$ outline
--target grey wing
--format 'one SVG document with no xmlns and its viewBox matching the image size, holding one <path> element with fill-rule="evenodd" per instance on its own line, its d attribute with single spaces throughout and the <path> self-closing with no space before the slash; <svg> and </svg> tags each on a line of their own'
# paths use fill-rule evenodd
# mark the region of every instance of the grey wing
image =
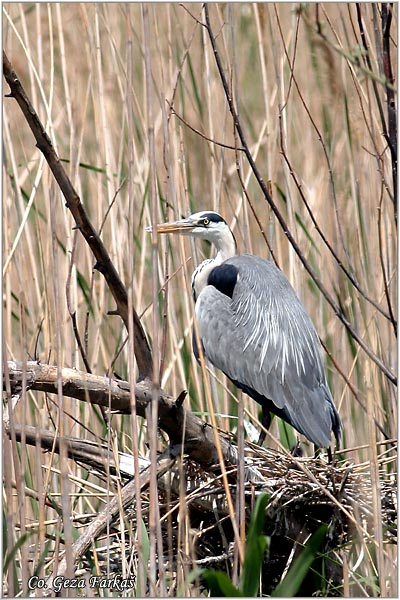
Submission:
<svg viewBox="0 0 400 600">
<path fill-rule="evenodd" d="M 340 420 L 335 408 L 327 383 L 321 357 L 321 349 L 319 339 L 311 320 L 287 279 L 273 264 L 256 256 L 242 255 L 228 260 L 223 264 L 233 264 L 238 270 L 236 283 L 231 298 L 211 285 L 206 286 L 201 293 L 196 304 L 196 314 L 205 354 L 209 360 L 232 380 L 244 385 L 270 400 L 279 408 L 285 408 L 291 424 L 313 442 L 323 447 L 330 446 L 330 434 L 333 428 L 337 437 L 340 433 Z"/>
</svg>

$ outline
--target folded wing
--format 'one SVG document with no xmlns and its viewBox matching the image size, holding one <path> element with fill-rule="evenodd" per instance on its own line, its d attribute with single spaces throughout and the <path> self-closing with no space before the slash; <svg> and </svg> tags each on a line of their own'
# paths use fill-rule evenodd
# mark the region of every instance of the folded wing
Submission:
<svg viewBox="0 0 400 600">
<path fill-rule="evenodd" d="M 314 443 L 322 447 L 329 447 L 331 430 L 339 440 L 341 424 L 328 387 L 322 362 L 320 341 L 310 318 L 285 276 L 270 262 L 254 255 L 240 255 L 227 260 L 210 274 L 208 281 L 212 283 L 203 289 L 196 302 L 196 312 L 201 340 L 206 357 L 233 381 L 240 384 L 243 389 L 254 391 L 253 397 L 262 404 L 261 397 L 270 400 L 287 421 Z"/>
</svg>

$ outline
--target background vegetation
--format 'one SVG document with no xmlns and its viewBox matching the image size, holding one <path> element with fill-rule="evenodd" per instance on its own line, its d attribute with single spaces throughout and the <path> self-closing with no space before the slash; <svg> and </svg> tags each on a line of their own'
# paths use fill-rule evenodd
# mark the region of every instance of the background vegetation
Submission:
<svg viewBox="0 0 400 600">
<path fill-rule="evenodd" d="M 219 54 L 249 149 L 278 209 L 314 277 L 304 267 L 266 200 L 242 150 L 216 65 L 201 4 L 3 4 L 3 44 L 68 173 L 131 295 L 153 349 L 162 388 L 177 397 L 183 389 L 189 390 L 188 405 L 209 421 L 203 378 L 190 350 L 193 310 L 189 280 L 195 265 L 211 251 L 184 238 L 159 239 L 155 248 L 145 226 L 208 208 L 222 213 L 234 231 L 240 251 L 274 259 L 290 280 L 312 317 L 327 353 L 324 357 L 330 386 L 344 426 L 342 458 L 358 464 L 369 463 L 375 511 L 372 524 L 380 549 L 364 547 L 346 553 L 345 591 L 353 595 L 396 595 L 395 551 L 383 544 L 378 475 L 389 477 L 393 469 L 392 446 L 379 443 L 397 436 L 396 386 L 392 383 L 397 362 L 395 321 L 397 272 L 395 91 L 387 65 L 396 73 L 397 7 L 373 4 L 213 4 L 208 7 Z M 93 256 L 74 226 L 61 194 L 14 100 L 3 100 L 3 360 L 38 359 L 43 362 L 129 379 L 129 353 L 124 326 L 118 317 L 107 314 L 114 306 L 103 277 L 93 269 Z M 62 465 L 57 456 L 12 440 L 4 451 L 6 550 L 8 561 L 5 591 L 25 589 L 28 575 L 40 571 L 54 549 L 53 539 L 69 543 L 79 534 L 79 519 L 96 512 L 110 494 L 109 485 L 72 461 Z M 92 440 L 106 441 L 112 449 L 148 456 L 146 421 L 115 415 L 107 429 L 97 408 L 64 397 L 62 411 L 52 395 L 26 391 L 13 410 L 13 421 Z M 237 393 L 219 372 L 210 372 L 211 391 L 220 429 L 237 431 Z M 198 595 L 183 566 L 169 594 Z M 258 417 L 258 406 L 243 394 L 247 435 L 253 436 L 252 419 Z M 70 523 L 53 506 L 64 501 L 59 492 L 68 479 Z M 286 446 L 295 439 L 276 419 L 270 432 Z M 73 315 L 87 356 L 85 365 L 74 332 Z M 389 35 L 382 34 L 382 21 L 394 10 Z M 182 518 L 182 549 L 191 524 Z M 125 574 L 136 571 L 138 565 L 125 562 Z M 139 445 L 132 444 L 132 427 L 137 427 Z M 363 348 L 342 320 L 350 323 Z M 151 588 L 151 596 L 167 588 Z M 160 451 L 166 442 L 159 438 Z"/>
</svg>

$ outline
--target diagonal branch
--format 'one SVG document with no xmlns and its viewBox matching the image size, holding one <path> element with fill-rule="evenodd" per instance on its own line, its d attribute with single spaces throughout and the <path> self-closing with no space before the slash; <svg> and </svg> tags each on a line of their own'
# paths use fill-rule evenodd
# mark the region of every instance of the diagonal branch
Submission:
<svg viewBox="0 0 400 600">
<path fill-rule="evenodd" d="M 290 231 L 287 224 L 277 206 L 273 200 L 266 184 L 253 158 L 247 142 L 235 104 L 223 67 L 216 43 L 216 39 L 211 26 L 207 2 L 204 5 L 206 24 L 205 25 L 209 36 L 218 70 L 235 128 L 237 132 L 245 155 L 258 184 L 266 200 L 270 206 L 288 240 L 303 264 L 305 268 L 325 298 L 332 308 L 335 314 L 345 327 L 352 337 L 392 383 L 397 386 L 397 378 L 394 374 L 374 352 L 366 343 L 348 320 L 339 306 L 335 301 L 305 258 L 299 246 Z"/>
<path fill-rule="evenodd" d="M 116 312 L 122 319 L 128 331 L 128 301 L 126 289 L 116 270 L 104 245 L 99 235 L 93 226 L 77 193 L 64 169 L 42 124 L 5 52 L 3 52 L 3 73 L 11 91 L 8 96 L 16 100 L 36 140 L 36 145 L 43 154 L 65 198 L 67 207 L 70 211 L 78 227 L 93 253 L 96 259 L 95 268 L 102 273 L 113 296 L 117 306 Z M 138 364 L 140 378 L 152 378 L 152 354 L 137 312 L 133 309 L 134 339 L 135 356 Z"/>
<path fill-rule="evenodd" d="M 8 95 L 17 101 L 36 139 L 38 148 L 42 151 L 66 200 L 67 206 L 71 212 L 79 229 L 90 247 L 97 260 L 96 267 L 104 276 L 117 305 L 116 313 L 120 315 L 127 329 L 129 320 L 127 292 L 116 270 L 100 237 L 90 221 L 79 197 L 61 164 L 49 138 L 5 53 L 3 51 L 3 72 L 12 92 Z M 212 429 L 190 411 L 184 408 L 181 401 L 176 401 L 162 390 L 159 390 L 158 411 L 158 426 L 167 433 L 172 444 L 182 444 L 186 453 L 203 465 L 218 464 L 218 456 L 215 444 L 215 435 Z M 129 414 L 131 410 L 131 395 L 128 383 L 77 371 L 73 369 L 62 368 L 60 373 L 63 395 L 94 403 L 112 410 Z M 137 415 L 146 418 L 146 409 L 151 401 L 153 392 L 152 377 L 152 355 L 137 312 L 133 309 L 134 329 L 134 350 L 139 369 L 139 381 L 135 387 L 135 398 Z M 22 364 L 10 361 L 8 367 L 11 380 L 11 386 L 14 390 L 23 384 L 23 374 L 26 373 L 28 387 L 49 393 L 57 393 L 57 367 L 30 361 L 23 368 Z M 224 459 L 229 462 L 234 461 L 235 448 L 231 446 L 229 438 L 220 435 L 220 443 Z"/>
<path fill-rule="evenodd" d="M 112 523 L 121 511 L 121 508 L 126 509 L 131 505 L 134 500 L 136 492 L 136 482 L 134 478 L 124 486 L 121 491 L 120 496 L 117 495 L 111 498 L 109 503 L 105 507 L 90 523 L 83 533 L 74 543 L 72 547 L 74 565 L 91 546 L 100 534 L 106 530 L 108 525 Z M 58 564 L 57 573 L 51 575 L 46 582 L 46 586 L 47 590 L 52 590 L 55 577 L 65 577 L 67 570 L 67 561 L 65 555 Z M 149 485 L 150 481 L 150 471 L 148 468 L 139 473 L 139 482 L 141 491 L 145 490 Z M 159 477 L 168 471 L 173 461 L 167 457 L 159 460 L 157 471 Z M 44 596 L 50 595 L 49 592 L 44 592 Z"/>
</svg>

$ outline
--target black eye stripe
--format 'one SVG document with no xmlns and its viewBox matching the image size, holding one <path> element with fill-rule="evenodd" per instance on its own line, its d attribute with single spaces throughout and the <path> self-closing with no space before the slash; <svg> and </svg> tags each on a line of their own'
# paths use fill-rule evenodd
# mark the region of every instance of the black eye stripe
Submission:
<svg viewBox="0 0 400 600">
<path fill-rule="evenodd" d="M 209 212 L 204 211 L 201 215 L 198 215 L 201 220 L 202 224 L 204 224 L 208 225 L 211 223 L 226 223 L 222 216 L 217 213 L 211 211 Z M 207 223 L 203 223 L 206 219 Z"/>
</svg>

